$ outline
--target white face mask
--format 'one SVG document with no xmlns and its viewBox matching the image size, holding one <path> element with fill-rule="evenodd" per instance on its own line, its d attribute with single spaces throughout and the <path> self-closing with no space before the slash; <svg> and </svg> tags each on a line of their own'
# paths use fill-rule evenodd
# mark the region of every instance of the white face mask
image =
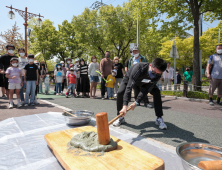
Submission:
<svg viewBox="0 0 222 170">
<path fill-rule="evenodd" d="M 25 56 L 25 53 L 19 53 L 20 56 L 23 57 Z"/>
<path fill-rule="evenodd" d="M 72 74 L 74 74 L 74 72 L 72 71 L 69 72 Z"/>
<path fill-rule="evenodd" d="M 115 60 L 116 65 L 118 62 L 118 60 Z"/>
<path fill-rule="evenodd" d="M 17 63 L 13 63 L 13 64 L 11 65 L 15 67 L 19 65 Z"/>
<path fill-rule="evenodd" d="M 79 62 L 76 62 L 76 65 L 79 65 Z"/>
<path fill-rule="evenodd" d="M 67 61 L 68 65 L 70 62 L 71 61 Z"/>
<path fill-rule="evenodd" d="M 57 66 L 57 68 L 61 68 L 61 66 Z"/>
<path fill-rule="evenodd" d="M 178 72 L 175 73 L 178 74 Z"/>
<path fill-rule="evenodd" d="M 8 50 L 8 53 L 13 54 L 14 54 L 14 50 Z"/>
<path fill-rule="evenodd" d="M 137 58 L 139 55 L 139 53 L 132 56 L 136 57 L 134 58 Z"/>
<path fill-rule="evenodd" d="M 216 53 L 221 54 L 222 53 L 222 49 L 220 49 L 216 51 L 218 52 Z"/>
<path fill-rule="evenodd" d="M 115 77 L 117 75 L 114 73 L 112 73 L 112 76 Z"/>
<path fill-rule="evenodd" d="M 129 53 L 131 54 L 132 57 L 133 55 L 133 53 Z"/>
<path fill-rule="evenodd" d="M 93 62 L 96 62 L 96 59 L 93 59 Z"/>
<path fill-rule="evenodd" d="M 35 61 L 33 59 L 29 59 L 29 63 L 31 63 Z"/>
<path fill-rule="evenodd" d="M 45 75 L 48 77 L 49 77 L 49 75 Z"/>
</svg>

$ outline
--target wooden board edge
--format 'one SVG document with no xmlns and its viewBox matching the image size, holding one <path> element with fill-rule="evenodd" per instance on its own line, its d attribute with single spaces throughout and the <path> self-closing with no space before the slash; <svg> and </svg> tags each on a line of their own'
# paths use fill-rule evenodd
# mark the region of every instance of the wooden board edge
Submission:
<svg viewBox="0 0 222 170">
<path fill-rule="evenodd" d="M 58 153 L 54 150 L 53 150 L 51 145 L 47 138 L 48 134 L 47 133 L 44 137 L 44 138 L 46 142 L 53 154 L 61 165 L 62 165 L 65 170 L 71 170 L 67 165 L 62 159 Z"/>
</svg>

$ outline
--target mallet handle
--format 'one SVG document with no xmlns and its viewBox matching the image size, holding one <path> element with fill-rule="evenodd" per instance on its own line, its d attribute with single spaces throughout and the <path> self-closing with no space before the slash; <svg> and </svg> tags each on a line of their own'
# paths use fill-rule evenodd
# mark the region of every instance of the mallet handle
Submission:
<svg viewBox="0 0 222 170">
<path fill-rule="evenodd" d="M 73 117 L 77 117 L 77 116 L 72 114 L 65 110 L 63 111 Z"/>
<path fill-rule="evenodd" d="M 124 114 L 122 113 L 120 113 L 120 114 L 109 122 L 108 125 L 110 125 Z M 131 108 L 130 106 L 127 110 L 127 113 Z"/>
</svg>

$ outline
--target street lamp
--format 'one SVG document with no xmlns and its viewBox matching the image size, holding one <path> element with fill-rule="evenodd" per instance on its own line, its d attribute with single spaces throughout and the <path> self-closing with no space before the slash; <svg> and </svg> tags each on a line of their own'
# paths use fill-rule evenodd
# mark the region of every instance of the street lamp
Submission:
<svg viewBox="0 0 222 170">
<path fill-rule="evenodd" d="M 42 22 L 41 18 L 40 17 L 41 17 L 45 18 L 44 17 L 40 15 L 40 12 L 39 15 L 27 12 L 27 8 L 26 6 L 25 11 L 20 10 L 12 7 L 12 4 L 10 7 L 6 6 L 6 7 L 11 9 L 11 11 L 9 11 L 8 16 L 10 19 L 14 19 L 15 17 L 15 15 L 12 10 L 13 9 L 17 12 L 18 12 L 20 16 L 22 16 L 25 21 L 25 23 L 23 24 L 25 27 L 25 54 L 27 57 L 27 32 L 28 20 L 35 16 L 35 17 L 39 17 L 37 20 L 37 25 L 40 26 L 41 26 Z"/>
<path fill-rule="evenodd" d="M 13 11 L 9 11 L 7 15 L 9 17 L 7 18 L 14 19 L 15 17 L 15 13 L 14 15 Z"/>
</svg>

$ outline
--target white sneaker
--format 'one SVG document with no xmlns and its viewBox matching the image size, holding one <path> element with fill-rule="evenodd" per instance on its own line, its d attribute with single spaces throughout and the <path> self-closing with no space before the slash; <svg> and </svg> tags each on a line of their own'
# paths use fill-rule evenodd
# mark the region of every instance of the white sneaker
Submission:
<svg viewBox="0 0 222 170">
<path fill-rule="evenodd" d="M 29 105 L 27 104 L 23 105 L 26 107 Z"/>
<path fill-rule="evenodd" d="M 117 97 L 117 94 L 114 94 L 114 97 Z"/>
<path fill-rule="evenodd" d="M 153 107 L 151 104 L 147 104 L 146 107 L 150 108 L 154 108 Z"/>
<path fill-rule="evenodd" d="M 61 91 L 61 94 L 63 94 L 63 91 Z"/>
<path fill-rule="evenodd" d="M 124 117 L 120 117 L 120 118 L 113 122 L 113 126 L 116 126 L 117 127 L 124 123 L 125 123 L 125 118 Z"/>
<path fill-rule="evenodd" d="M 162 117 L 158 117 L 160 118 L 157 118 L 155 123 L 158 127 L 159 125 L 159 127 L 161 130 L 166 129 L 167 129 L 167 127 L 165 123 L 164 122 L 163 118 Z"/>
<path fill-rule="evenodd" d="M 23 105 L 25 104 L 25 101 L 21 101 L 20 104 Z"/>
<path fill-rule="evenodd" d="M 9 105 L 9 109 L 12 109 L 13 108 L 13 104 L 10 103 Z"/>
<path fill-rule="evenodd" d="M 58 95 L 59 95 L 59 93 L 55 94 Z"/>
<path fill-rule="evenodd" d="M 39 104 L 37 100 L 34 100 L 34 104 Z"/>
<path fill-rule="evenodd" d="M 17 108 L 19 108 L 23 106 L 21 105 L 23 104 L 19 103 L 17 104 Z"/>
</svg>

